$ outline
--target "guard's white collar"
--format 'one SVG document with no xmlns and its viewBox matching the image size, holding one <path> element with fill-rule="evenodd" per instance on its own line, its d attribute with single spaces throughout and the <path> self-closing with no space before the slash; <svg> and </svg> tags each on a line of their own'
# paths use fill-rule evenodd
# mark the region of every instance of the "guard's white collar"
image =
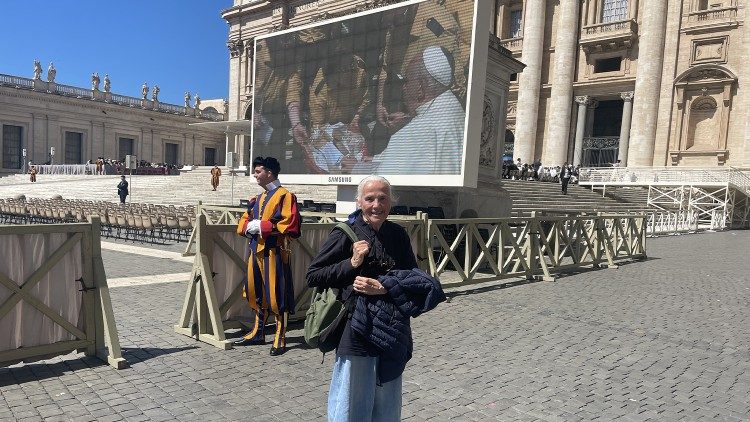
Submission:
<svg viewBox="0 0 750 422">
<path fill-rule="evenodd" d="M 269 192 L 281 186 L 280 180 L 276 179 L 265 186 L 266 191 L 270 191 Z"/>
</svg>

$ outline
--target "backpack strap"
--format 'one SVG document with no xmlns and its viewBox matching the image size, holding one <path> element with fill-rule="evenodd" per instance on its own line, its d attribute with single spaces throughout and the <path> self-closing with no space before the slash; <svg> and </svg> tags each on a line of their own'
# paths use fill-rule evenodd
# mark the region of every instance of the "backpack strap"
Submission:
<svg viewBox="0 0 750 422">
<path fill-rule="evenodd" d="M 334 228 L 334 229 L 338 229 L 344 232 L 350 240 L 354 243 L 358 241 L 358 237 L 349 224 L 348 224 L 344 222 L 338 222 Z"/>
</svg>

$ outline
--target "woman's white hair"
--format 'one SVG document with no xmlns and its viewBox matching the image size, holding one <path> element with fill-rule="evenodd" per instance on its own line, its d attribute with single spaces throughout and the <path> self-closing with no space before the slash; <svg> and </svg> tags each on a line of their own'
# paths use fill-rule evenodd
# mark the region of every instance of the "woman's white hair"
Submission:
<svg viewBox="0 0 750 422">
<path fill-rule="evenodd" d="M 382 176 L 370 175 L 361 180 L 357 188 L 356 199 L 357 203 L 362 197 L 364 188 L 367 184 L 377 182 L 382 183 L 387 186 L 388 190 L 388 195 L 391 201 L 391 204 L 395 204 L 397 202 L 397 198 L 394 192 L 393 188 L 388 180 Z"/>
</svg>

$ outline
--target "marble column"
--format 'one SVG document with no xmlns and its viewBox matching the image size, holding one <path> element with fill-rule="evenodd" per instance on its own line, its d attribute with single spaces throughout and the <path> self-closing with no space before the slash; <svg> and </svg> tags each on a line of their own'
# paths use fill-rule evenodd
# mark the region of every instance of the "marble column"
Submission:
<svg viewBox="0 0 750 422">
<path fill-rule="evenodd" d="M 631 91 L 627 92 L 622 92 L 620 97 L 624 100 L 619 141 L 618 158 L 621 162 L 621 166 L 626 166 L 628 157 L 629 140 L 630 136 L 634 93 Z"/>
<path fill-rule="evenodd" d="M 523 44 L 521 61 L 527 66 L 519 75 L 519 85 L 517 107 L 515 142 L 514 150 L 515 158 L 521 158 L 522 162 L 531 163 L 534 158 L 537 130 L 539 106 L 539 98 L 541 87 L 541 77 L 545 22 L 546 0 L 526 0 L 524 12 Z"/>
<path fill-rule="evenodd" d="M 635 88 L 635 98 L 633 104 L 633 122 L 630 133 L 631 139 L 628 150 L 628 161 L 621 164 L 631 166 L 653 166 L 654 153 L 663 60 L 663 47 L 665 40 L 665 34 L 667 7 L 667 2 L 653 1 L 644 3 L 643 20 L 640 26 L 640 33 L 638 51 L 639 56 Z"/>
<path fill-rule="evenodd" d="M 576 96 L 575 101 L 578 105 L 578 109 L 575 139 L 573 159 L 573 165 L 580 165 L 582 160 L 583 139 L 586 126 L 587 106 L 589 102 L 589 96 Z"/>
<path fill-rule="evenodd" d="M 567 161 L 567 155 L 571 120 L 573 87 L 576 65 L 577 42 L 579 6 L 579 1 L 562 1 L 560 5 L 560 17 L 555 44 L 553 77 L 550 102 L 550 110 L 551 114 L 548 121 L 548 136 L 545 140 L 544 153 L 541 161 L 547 165 L 561 165 Z"/>
</svg>

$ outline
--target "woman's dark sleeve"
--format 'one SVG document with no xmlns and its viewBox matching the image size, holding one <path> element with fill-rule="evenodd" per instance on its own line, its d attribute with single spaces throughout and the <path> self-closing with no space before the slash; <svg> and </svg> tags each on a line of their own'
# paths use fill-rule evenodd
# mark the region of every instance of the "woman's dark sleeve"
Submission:
<svg viewBox="0 0 750 422">
<path fill-rule="evenodd" d="M 352 254 L 351 250 L 352 246 L 352 241 L 339 229 L 333 231 L 329 237 L 322 246 L 318 254 L 311 263 L 306 275 L 307 283 L 309 287 L 324 287 L 342 288 L 354 283 L 353 281 L 358 272 L 358 269 L 353 268 L 350 261 Z"/>
</svg>

